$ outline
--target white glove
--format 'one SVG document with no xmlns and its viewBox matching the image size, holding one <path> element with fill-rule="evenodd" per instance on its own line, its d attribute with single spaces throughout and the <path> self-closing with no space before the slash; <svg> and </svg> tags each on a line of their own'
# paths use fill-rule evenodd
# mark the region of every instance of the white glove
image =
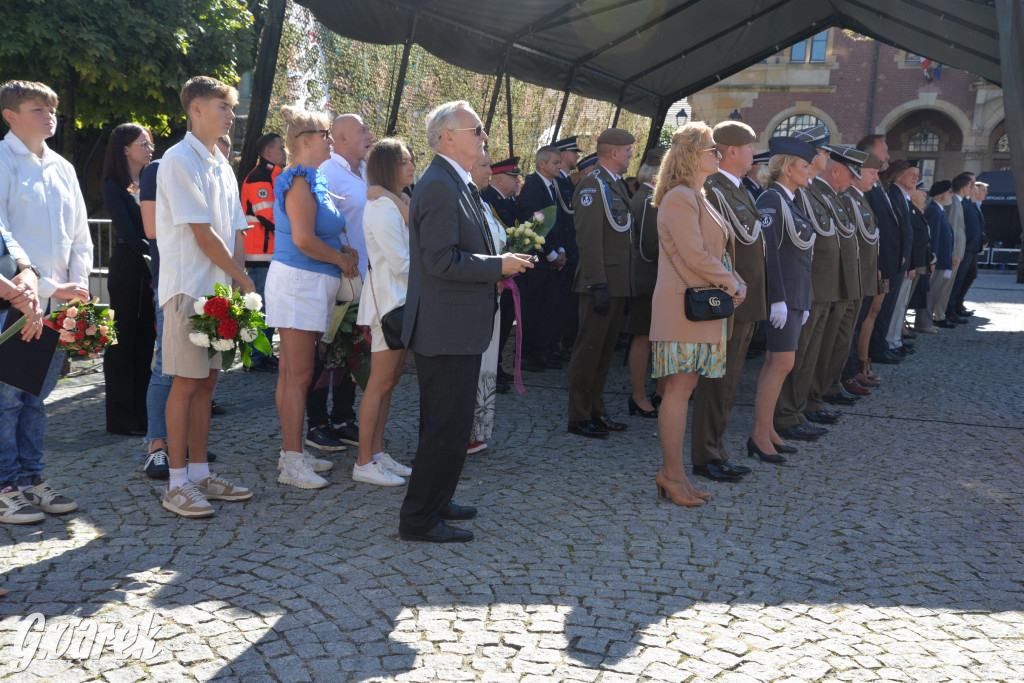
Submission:
<svg viewBox="0 0 1024 683">
<path fill-rule="evenodd" d="M 943 279 L 948 279 L 952 277 L 952 275 L 953 271 L 949 269 L 943 271 L 942 275 Z"/>
<path fill-rule="evenodd" d="M 786 323 L 788 315 L 788 310 L 786 304 L 783 302 L 771 303 L 769 319 L 772 325 L 777 329 L 782 329 Z"/>
<path fill-rule="evenodd" d="M 803 314 L 802 318 L 801 325 L 802 326 L 806 323 L 809 317 L 809 311 L 804 311 Z"/>
</svg>

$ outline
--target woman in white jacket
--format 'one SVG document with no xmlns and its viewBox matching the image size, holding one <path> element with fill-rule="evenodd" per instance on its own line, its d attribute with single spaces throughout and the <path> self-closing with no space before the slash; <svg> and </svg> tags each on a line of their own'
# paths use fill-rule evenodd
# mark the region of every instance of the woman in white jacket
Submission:
<svg viewBox="0 0 1024 683">
<path fill-rule="evenodd" d="M 363 228 L 368 260 L 367 282 L 362 291 L 357 319 L 358 324 L 370 326 L 371 332 L 371 373 L 359 407 L 359 454 L 353 469 L 353 480 L 384 486 L 397 486 L 406 482 L 402 477 L 411 474 L 411 469 L 396 462 L 383 448 L 383 437 L 393 390 L 400 380 L 406 356 L 406 349 L 389 350 L 384 338 L 380 319 L 393 310 L 404 305 L 408 286 L 409 263 L 408 200 L 401 190 L 415 180 L 415 166 L 411 153 L 399 139 L 385 138 L 374 144 L 367 158 L 368 201 L 363 212 Z"/>
</svg>

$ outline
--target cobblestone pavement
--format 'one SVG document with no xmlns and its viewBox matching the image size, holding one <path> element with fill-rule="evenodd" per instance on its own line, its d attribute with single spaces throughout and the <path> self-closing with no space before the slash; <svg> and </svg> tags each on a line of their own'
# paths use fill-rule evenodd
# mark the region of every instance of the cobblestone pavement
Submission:
<svg viewBox="0 0 1024 683">
<path fill-rule="evenodd" d="M 480 506 L 473 543 L 455 546 L 408 544 L 397 539 L 397 514 L 404 488 L 384 489 L 351 482 L 352 453 L 338 454 L 328 489 L 307 492 L 275 484 L 278 429 L 273 402 L 274 376 L 228 372 L 216 395 L 229 414 L 215 418 L 211 448 L 222 455 L 214 469 L 254 488 L 257 496 L 243 504 L 215 503 L 217 516 L 200 522 L 179 519 L 159 507 L 158 484 L 144 477 L 140 442 L 104 433 L 101 374 L 63 381 L 51 400 L 48 457 L 51 480 L 81 502 L 80 511 L 33 526 L 0 525 L 0 586 L 12 591 L 0 601 L 0 678 L 32 681 L 233 679 L 299 681 L 626 681 L 1024 680 L 1023 384 L 1024 290 L 1010 274 L 985 272 L 970 293 L 976 313 L 970 325 L 918 338 L 916 357 L 900 366 L 878 368 L 884 387 L 846 412 L 839 427 L 781 467 L 762 464 L 741 484 L 706 483 L 714 497 L 699 510 L 657 502 L 653 478 L 660 465 L 655 421 L 625 417 L 628 378 L 617 362 L 608 389 L 614 417 L 628 421 L 629 430 L 599 443 L 565 433 L 566 372 L 529 375 L 526 396 L 498 396 L 500 416 L 489 450 L 469 458 L 456 500 Z M 411 365 L 399 388 L 388 432 L 391 453 L 408 462 L 416 435 L 417 397 Z M 752 388 L 761 360 L 747 364 L 729 443 L 737 460 L 752 422 Z M 126 659 L 89 636 L 116 625 L 141 629 Z M 46 636 L 32 658 L 35 627 L 22 642 L 30 613 L 46 615 Z"/>
</svg>

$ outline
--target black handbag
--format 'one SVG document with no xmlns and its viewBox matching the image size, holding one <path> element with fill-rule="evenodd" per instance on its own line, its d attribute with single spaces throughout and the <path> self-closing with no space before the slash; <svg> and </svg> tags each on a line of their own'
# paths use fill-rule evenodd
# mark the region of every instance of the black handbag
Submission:
<svg viewBox="0 0 1024 683">
<path fill-rule="evenodd" d="M 691 287 L 676 266 L 661 244 L 662 249 L 676 274 L 686 287 L 684 295 L 684 312 L 687 319 L 694 322 L 718 320 L 731 316 L 734 312 L 734 305 L 732 296 L 720 288 L 715 286 Z"/>
<path fill-rule="evenodd" d="M 399 306 L 383 315 L 380 315 L 375 294 L 372 275 L 372 267 L 368 266 L 367 272 L 373 300 L 378 320 L 382 330 L 386 344 L 390 350 L 400 350 L 405 348 L 401 338 L 404 319 L 404 305 Z"/>
<path fill-rule="evenodd" d="M 0 254 L 0 275 L 11 281 L 18 273 L 18 265 L 14 257 L 9 253 Z M 10 302 L 4 299 L 0 299 L 0 311 L 8 310 L 11 307 Z"/>
</svg>

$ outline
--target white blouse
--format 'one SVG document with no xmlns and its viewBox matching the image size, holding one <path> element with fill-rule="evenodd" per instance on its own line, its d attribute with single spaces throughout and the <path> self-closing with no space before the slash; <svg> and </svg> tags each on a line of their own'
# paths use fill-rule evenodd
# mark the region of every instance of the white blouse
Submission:
<svg viewBox="0 0 1024 683">
<path fill-rule="evenodd" d="M 372 269 L 364 281 L 356 324 L 367 325 L 377 322 L 377 318 L 405 303 L 408 285 L 410 254 L 408 228 L 397 206 L 388 198 L 383 197 L 366 202 L 362 219 L 368 262 Z M 374 293 L 376 298 L 376 307 L 374 301 Z"/>
</svg>

